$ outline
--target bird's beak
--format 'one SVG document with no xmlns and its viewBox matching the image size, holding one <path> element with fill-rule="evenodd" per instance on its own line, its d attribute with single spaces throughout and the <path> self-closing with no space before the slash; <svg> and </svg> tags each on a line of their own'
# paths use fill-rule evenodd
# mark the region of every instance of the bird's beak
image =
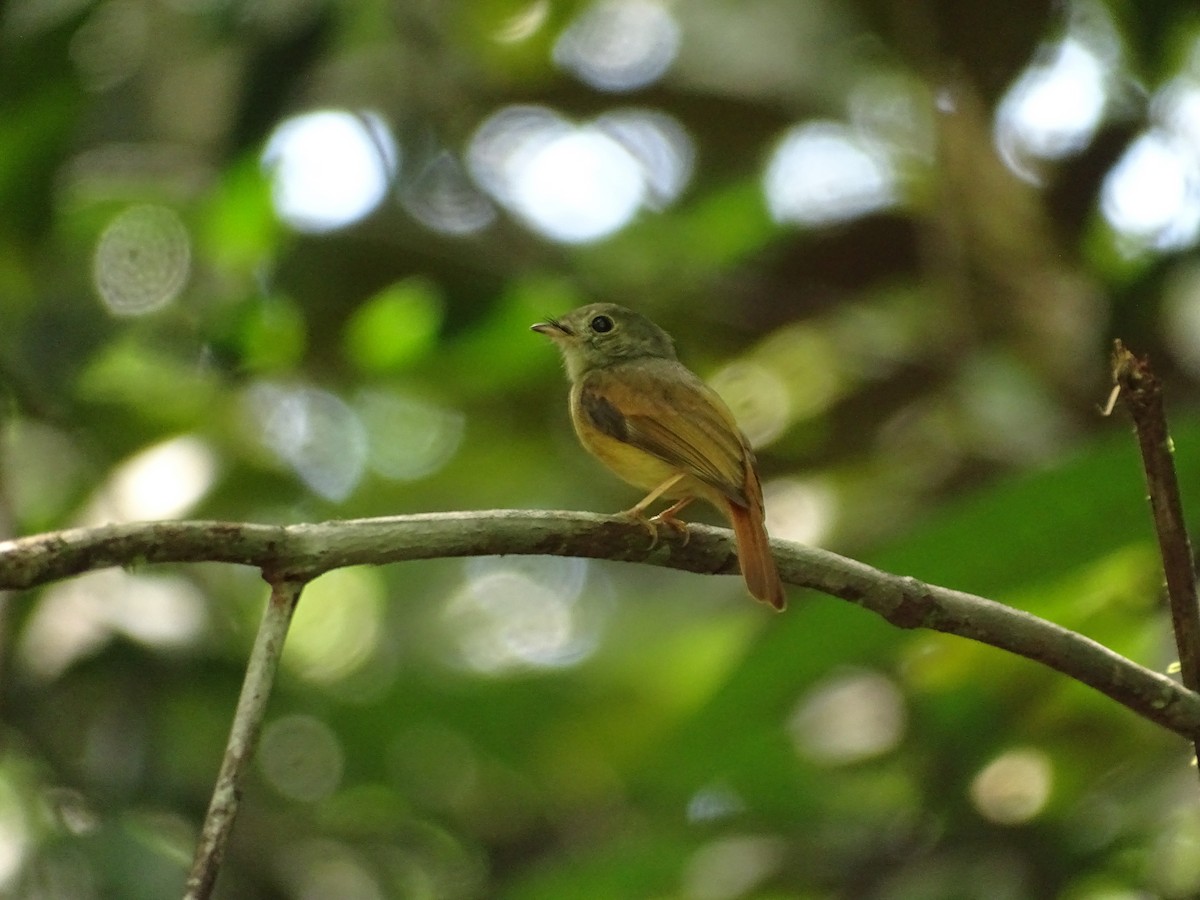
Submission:
<svg viewBox="0 0 1200 900">
<path fill-rule="evenodd" d="M 571 336 L 572 332 L 558 320 L 551 318 L 544 322 L 538 323 L 531 326 L 531 330 L 544 335 L 552 339 L 558 339 Z"/>
</svg>

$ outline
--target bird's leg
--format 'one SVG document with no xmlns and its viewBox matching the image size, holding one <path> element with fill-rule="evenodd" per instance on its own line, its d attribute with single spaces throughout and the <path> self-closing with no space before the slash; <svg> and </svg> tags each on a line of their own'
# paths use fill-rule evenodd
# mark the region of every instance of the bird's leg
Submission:
<svg viewBox="0 0 1200 900">
<path fill-rule="evenodd" d="M 674 518 L 670 516 L 671 522 L 663 521 L 660 514 L 652 519 L 645 516 L 645 510 L 665 493 L 685 477 L 685 473 L 679 473 L 668 479 L 651 491 L 640 501 L 634 506 L 620 514 L 639 522 L 649 530 L 651 538 L 650 548 L 654 547 L 658 541 L 657 523 L 661 521 L 671 527 L 676 527 Z M 675 512 L 679 507 L 679 503 L 666 512 Z"/>
<path fill-rule="evenodd" d="M 667 526 L 680 535 L 685 546 L 690 537 L 687 523 L 675 515 L 696 499 L 689 496 L 677 501 L 674 505 L 652 517 L 649 521 L 655 525 L 659 524 Z"/>
</svg>

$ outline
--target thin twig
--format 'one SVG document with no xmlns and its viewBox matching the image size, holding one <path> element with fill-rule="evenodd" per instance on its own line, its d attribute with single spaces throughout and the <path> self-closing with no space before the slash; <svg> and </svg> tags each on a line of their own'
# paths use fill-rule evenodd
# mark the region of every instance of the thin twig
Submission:
<svg viewBox="0 0 1200 900">
<path fill-rule="evenodd" d="M 95 569 L 144 563 L 218 561 L 253 565 L 274 579 L 308 580 L 336 567 L 449 557 L 508 554 L 573 556 L 653 564 L 705 574 L 735 574 L 738 570 L 732 534 L 729 530 L 691 523 L 687 543 L 667 532 L 653 549 L 648 549 L 643 528 L 625 519 L 578 512 L 501 510 L 442 513 L 285 526 L 208 522 L 157 522 L 107 526 L 46 534 L 0 543 L 0 589 L 22 589 Z M 870 609 L 901 628 L 924 627 L 977 640 L 1043 664 L 1096 689 L 1150 721 L 1190 739 L 1200 732 L 1200 696 L 1160 673 L 1144 668 L 1078 633 L 991 600 L 893 575 L 824 550 L 774 539 L 772 546 L 784 583 L 822 592 Z"/>
<path fill-rule="evenodd" d="M 1114 388 L 1129 410 L 1135 427 L 1147 485 L 1149 502 L 1162 558 L 1168 597 L 1183 684 L 1192 691 L 1200 690 L 1200 614 L 1191 546 L 1183 514 L 1182 503 L 1162 398 L 1162 386 L 1146 358 L 1137 358 L 1118 339 L 1114 344 L 1112 367 Z M 1200 729 L 1191 736 L 1200 755 Z M 1115 401 L 1111 396 L 1108 410 Z"/>
<path fill-rule="evenodd" d="M 186 888 L 185 900 L 206 900 L 211 896 L 237 812 L 245 777 L 253 757 L 287 632 L 305 581 L 279 580 L 272 583 L 271 592 L 248 663 L 225 752 L 204 823 Z"/>
</svg>

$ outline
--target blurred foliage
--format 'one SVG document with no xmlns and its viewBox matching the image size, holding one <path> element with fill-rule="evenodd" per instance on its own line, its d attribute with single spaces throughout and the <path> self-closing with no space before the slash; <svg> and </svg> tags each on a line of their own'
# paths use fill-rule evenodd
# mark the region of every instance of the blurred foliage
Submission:
<svg viewBox="0 0 1200 900">
<path fill-rule="evenodd" d="M 9 535 L 153 515 L 285 522 L 496 506 L 620 510 L 635 499 L 573 443 L 557 357 L 527 325 L 593 299 L 613 299 L 646 311 L 676 336 L 683 358 L 722 389 L 757 441 L 775 534 L 816 542 L 893 570 L 1006 601 L 1090 635 L 1147 666 L 1167 670 L 1173 656 L 1135 448 L 1122 417 L 1100 418 L 1112 336 L 1152 356 L 1167 384 L 1186 505 L 1200 496 L 1200 279 L 1194 231 L 1123 233 L 1104 208 L 1114 171 L 1140 137 L 1161 130 L 1169 87 L 1200 83 L 1200 21 L 1193 2 L 846 0 L 592 4 L 538 0 L 236 3 L 18 0 L 0 8 L 0 520 Z M 442 561 L 328 574 L 303 599 L 217 894 L 229 898 L 1034 898 L 1188 897 L 1200 893 L 1200 813 L 1189 747 L 1107 699 L 1023 660 L 943 635 L 903 632 L 831 598 L 799 595 L 781 618 L 746 599 L 738 581 L 575 559 Z M 0 637 L 0 895 L 25 898 L 160 898 L 180 893 L 265 592 L 255 573 L 223 566 L 129 568 L 6 598 Z M 681 194 L 658 184 L 632 220 L 593 240 L 553 240 L 471 166 L 481 123 L 515 105 L 536 105 L 572 121 L 649 122 L 695 149 Z M 368 214 L 329 228 L 284 216 L 280 171 L 262 161 L 285 119 L 320 109 L 356 115 L 391 176 Z M 885 203 L 805 223 L 778 214 L 763 176 L 789 130 L 808 122 L 829 140 L 871 128 L 890 155 L 893 191 Z M 1048 66 L 1070 35 L 1092 41 L 1106 95 L 1101 117 L 1073 146 L 1041 154 L 1005 145 L 1002 118 L 1020 80 Z M 633 87 L 593 86 L 565 61 L 565 34 L 613 9 L 644 15 L 679 41 L 665 72 Z M 634 31 L 604 50 L 613 59 L 637 45 Z M 1200 126 L 1179 144 L 1200 160 Z M 1179 194 L 1196 202 L 1196 165 Z"/>
</svg>

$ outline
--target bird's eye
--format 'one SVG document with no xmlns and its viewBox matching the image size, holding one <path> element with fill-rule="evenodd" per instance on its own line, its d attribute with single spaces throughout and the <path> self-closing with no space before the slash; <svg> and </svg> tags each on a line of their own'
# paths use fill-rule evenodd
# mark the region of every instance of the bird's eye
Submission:
<svg viewBox="0 0 1200 900">
<path fill-rule="evenodd" d="M 613 320 L 609 317 L 605 315 L 597 315 L 591 320 L 590 325 L 591 329 L 597 333 L 606 333 L 612 330 L 614 326 Z"/>
</svg>

